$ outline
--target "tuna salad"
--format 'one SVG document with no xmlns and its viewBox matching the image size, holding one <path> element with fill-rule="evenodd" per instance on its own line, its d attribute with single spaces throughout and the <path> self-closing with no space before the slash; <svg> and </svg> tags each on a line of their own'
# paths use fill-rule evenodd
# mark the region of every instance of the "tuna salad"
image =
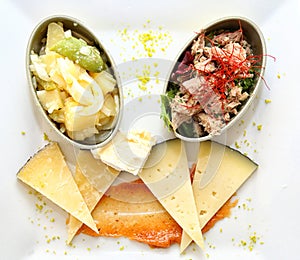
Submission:
<svg viewBox="0 0 300 260">
<path fill-rule="evenodd" d="M 255 84 L 258 72 L 260 68 L 260 58 L 253 55 L 252 48 L 244 36 L 241 28 L 235 31 L 220 31 L 207 33 L 202 30 L 182 55 L 175 66 L 168 83 L 165 95 L 162 95 L 162 116 L 167 126 L 183 136 L 196 138 L 211 135 L 219 134 L 221 130 L 233 117 L 237 115 L 243 104 L 247 101 Z"/>
</svg>

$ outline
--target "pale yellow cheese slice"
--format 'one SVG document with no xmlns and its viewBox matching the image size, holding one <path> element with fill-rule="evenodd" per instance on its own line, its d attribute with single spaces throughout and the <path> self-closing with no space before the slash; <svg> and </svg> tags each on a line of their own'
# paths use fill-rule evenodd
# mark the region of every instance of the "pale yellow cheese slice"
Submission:
<svg viewBox="0 0 300 260">
<path fill-rule="evenodd" d="M 63 155 L 57 143 L 54 142 L 50 143 L 40 150 L 31 158 L 27 162 L 17 174 L 17 178 L 39 192 L 50 200 L 88 226 L 96 232 L 98 232 L 96 225 L 84 200 L 67 165 Z"/>
<path fill-rule="evenodd" d="M 80 169 L 81 173 L 85 176 L 91 185 L 100 193 L 105 193 L 108 188 L 109 188 L 119 174 L 121 172 L 109 166 L 100 160 L 93 157 L 92 153 L 88 151 L 80 150 L 76 157 L 77 165 Z"/>
<path fill-rule="evenodd" d="M 74 178 L 82 195 L 86 202 L 89 210 L 91 213 L 101 198 L 103 194 L 99 193 L 87 180 L 81 172 L 79 168 L 77 166 Z M 70 244 L 77 232 L 80 228 L 82 226 L 82 222 L 76 218 L 74 216 L 70 215 L 69 220 L 67 226 L 68 233 L 67 244 Z"/>
<path fill-rule="evenodd" d="M 81 150 L 77 156 L 77 161 L 76 170 L 74 178 L 83 197 L 87 205 L 90 212 L 92 212 L 106 191 L 112 184 L 119 174 L 119 172 L 111 168 L 100 161 L 95 159 L 92 155 L 90 151 Z M 83 223 L 73 216 L 71 214 L 69 220 L 67 227 L 68 227 L 68 235 L 67 244 L 70 244 L 77 232 L 80 228 Z"/>
<path fill-rule="evenodd" d="M 182 141 L 178 139 L 174 139 L 154 146 L 148 159 L 143 169 L 139 174 L 139 176 L 155 196 L 174 219 L 193 240 L 202 248 L 204 244 L 197 211 L 192 188 L 185 148 Z"/>
<path fill-rule="evenodd" d="M 257 169 L 258 165 L 248 158 L 236 150 L 215 142 L 206 141 L 200 143 L 198 158 L 193 184 L 193 190 L 199 215 L 201 226 L 202 229 L 207 223 L 217 212 L 224 204 Z M 192 240 L 188 234 L 184 232 L 181 241 L 181 252 L 183 252 Z"/>
</svg>

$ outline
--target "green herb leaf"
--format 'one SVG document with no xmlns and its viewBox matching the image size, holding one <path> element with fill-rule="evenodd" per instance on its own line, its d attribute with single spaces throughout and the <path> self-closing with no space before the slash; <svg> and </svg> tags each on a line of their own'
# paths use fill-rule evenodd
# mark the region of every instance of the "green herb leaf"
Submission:
<svg viewBox="0 0 300 260">
<path fill-rule="evenodd" d="M 167 89 L 166 95 L 171 99 L 173 99 L 175 96 L 179 91 L 179 85 L 173 82 L 169 82 Z"/>
<path fill-rule="evenodd" d="M 163 120 L 168 129 L 171 130 L 172 128 L 171 115 L 170 98 L 166 95 L 161 95 L 161 116 L 160 116 Z"/>
<path fill-rule="evenodd" d="M 253 78 L 237 79 L 233 82 L 238 86 L 242 87 L 244 93 L 245 90 L 246 91 L 249 93 L 249 92 L 254 85 L 255 81 L 255 77 L 251 77 Z M 248 72 L 251 74 L 253 74 L 253 72 L 251 71 Z"/>
</svg>

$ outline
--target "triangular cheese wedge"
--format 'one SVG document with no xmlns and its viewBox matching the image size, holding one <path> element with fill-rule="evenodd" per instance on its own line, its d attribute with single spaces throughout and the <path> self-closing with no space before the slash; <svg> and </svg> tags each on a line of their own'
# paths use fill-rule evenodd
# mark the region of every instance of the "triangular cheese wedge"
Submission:
<svg viewBox="0 0 300 260">
<path fill-rule="evenodd" d="M 87 205 L 90 212 L 92 212 L 104 194 L 118 176 L 119 172 L 109 167 L 99 160 L 95 159 L 92 155 L 90 151 L 82 150 L 78 152 L 76 170 L 74 178 L 83 197 Z M 75 217 L 71 215 L 68 224 L 68 235 L 67 244 L 70 244 L 76 234 L 82 225 L 82 222 L 75 218 Z"/>
<path fill-rule="evenodd" d="M 63 155 L 57 143 L 53 142 L 50 143 L 40 150 L 31 158 L 27 162 L 20 170 L 17 175 L 17 178 L 39 192 L 53 202 L 66 211 L 71 214 L 84 223 L 96 232 L 98 232 L 96 225 L 82 196 L 67 165 Z"/>
<path fill-rule="evenodd" d="M 178 139 L 174 139 L 154 146 L 148 159 L 143 169 L 138 175 L 173 218 L 194 241 L 203 249 L 204 244 L 200 226 L 199 219 L 194 198 L 193 193 L 187 159 L 184 145 L 182 141 Z"/>
<path fill-rule="evenodd" d="M 76 160 L 77 162 L 77 166 L 79 167 L 81 172 L 92 186 L 100 193 L 105 193 L 106 191 L 111 185 L 118 176 L 120 172 L 120 171 L 113 168 L 109 166 L 100 160 L 94 158 L 91 152 L 82 150 L 77 154 Z"/>
<path fill-rule="evenodd" d="M 248 158 L 237 151 L 227 146 L 215 142 L 207 141 L 202 143 L 201 141 L 198 156 L 198 160 L 193 182 L 193 189 L 200 220 L 202 229 L 207 223 L 217 212 L 224 204 L 257 169 L 258 165 Z M 183 252 L 192 240 L 187 233 L 183 233 L 181 244 L 181 252 Z"/>
</svg>

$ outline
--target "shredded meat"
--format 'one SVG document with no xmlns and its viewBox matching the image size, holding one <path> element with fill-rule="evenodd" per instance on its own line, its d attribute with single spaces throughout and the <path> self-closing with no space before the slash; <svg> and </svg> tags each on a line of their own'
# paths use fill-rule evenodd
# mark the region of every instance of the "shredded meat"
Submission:
<svg viewBox="0 0 300 260">
<path fill-rule="evenodd" d="M 178 127 L 185 122 L 193 123 L 194 129 L 198 136 L 202 136 L 209 133 L 214 134 L 220 133 L 221 129 L 237 114 L 241 106 L 249 97 L 249 92 L 243 90 L 242 86 L 237 84 L 238 80 L 251 79 L 255 76 L 251 70 L 251 61 L 246 58 L 252 53 L 250 44 L 243 38 L 243 31 L 240 29 L 233 32 L 224 32 L 216 35 L 209 40 L 204 32 L 201 32 L 198 37 L 194 40 L 190 49 L 186 51 L 184 57 L 173 74 L 172 79 L 180 86 L 180 90 L 171 101 L 170 105 L 171 109 L 172 125 L 175 131 Z"/>
<path fill-rule="evenodd" d="M 198 35 L 200 36 L 194 41 L 192 48 L 191 46 L 191 53 L 193 56 L 198 55 L 202 55 L 204 47 L 205 47 L 205 39 L 204 35 L 205 36 L 204 32 L 202 32 Z"/>
<path fill-rule="evenodd" d="M 243 36 L 243 34 L 241 30 L 238 30 L 234 32 L 228 32 L 222 33 L 213 37 L 213 41 L 220 44 L 221 45 L 227 45 L 225 44 L 236 42 L 240 42 Z"/>
<path fill-rule="evenodd" d="M 177 94 L 170 104 L 171 108 L 173 121 L 172 120 L 172 125 L 174 129 L 176 129 L 184 122 L 190 121 L 192 116 L 198 113 L 203 110 L 199 103 L 198 105 L 193 98 L 187 93 L 182 97 L 178 96 Z"/>
<path fill-rule="evenodd" d="M 184 96 L 187 101 L 186 102 L 183 98 L 179 98 L 178 94 L 171 102 L 172 118 L 175 118 L 172 123 L 174 128 L 177 129 L 183 121 L 184 122 L 190 120 L 193 115 L 193 122 L 199 125 L 199 119 L 203 126 L 205 131 L 211 133 L 215 133 L 221 130 L 224 125 L 222 103 L 218 95 L 213 91 L 204 78 L 200 76 L 192 78 L 182 83 L 182 86 L 187 94 Z M 203 134 L 202 128 L 196 127 L 195 129 L 198 134 Z M 207 117 L 200 117 L 198 114 L 207 115 Z"/>
<path fill-rule="evenodd" d="M 218 133 L 223 126 L 223 121 L 205 113 L 200 113 L 198 116 L 199 120 L 204 127 L 204 130 L 209 133 L 214 134 Z"/>
</svg>

